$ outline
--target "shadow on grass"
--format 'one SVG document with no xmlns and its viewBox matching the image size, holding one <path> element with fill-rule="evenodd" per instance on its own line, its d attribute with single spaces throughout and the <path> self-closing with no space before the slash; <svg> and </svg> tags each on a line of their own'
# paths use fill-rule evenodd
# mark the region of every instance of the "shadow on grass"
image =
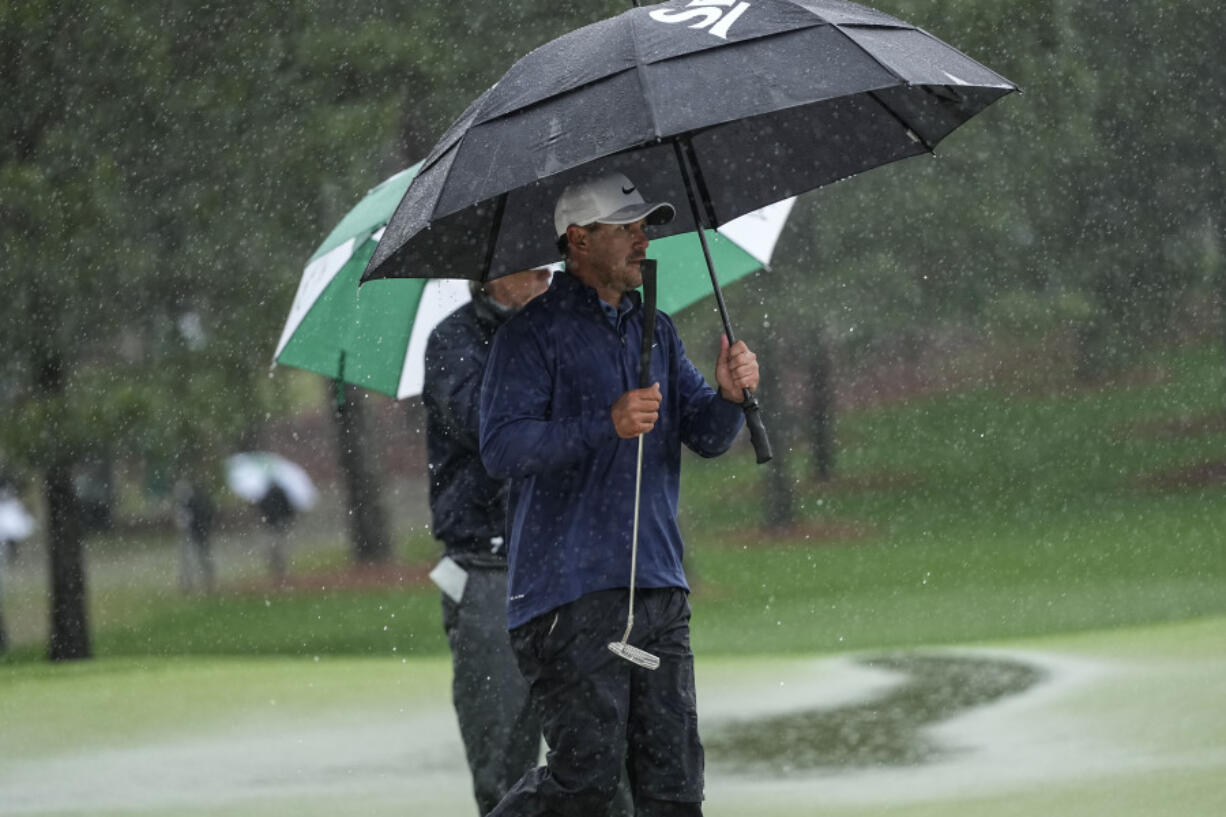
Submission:
<svg viewBox="0 0 1226 817">
<path fill-rule="evenodd" d="M 906 678 L 899 686 L 872 700 L 833 709 L 813 710 L 730 724 L 709 731 L 703 740 L 709 762 L 728 772 L 781 775 L 801 771 L 834 768 L 917 765 L 953 753 L 957 748 L 940 745 L 923 734 L 924 728 L 978 706 L 1021 693 L 1043 679 L 1044 673 L 1031 665 L 1006 660 L 950 655 L 891 654 L 863 659 L 865 666 L 897 672 Z"/>
</svg>

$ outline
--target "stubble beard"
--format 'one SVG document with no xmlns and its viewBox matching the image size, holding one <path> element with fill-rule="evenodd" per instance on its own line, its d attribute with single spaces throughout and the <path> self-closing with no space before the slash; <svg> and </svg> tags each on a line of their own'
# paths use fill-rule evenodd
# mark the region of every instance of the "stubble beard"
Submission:
<svg viewBox="0 0 1226 817">
<path fill-rule="evenodd" d="M 626 294 L 642 285 L 641 261 L 632 261 L 628 256 L 625 263 L 617 267 L 608 268 L 603 276 L 602 285 L 621 294 Z"/>
<path fill-rule="evenodd" d="M 643 281 L 641 263 L 643 259 L 636 259 L 634 255 L 627 257 L 625 265 L 625 274 L 622 276 L 625 283 L 623 294 L 642 286 Z"/>
</svg>

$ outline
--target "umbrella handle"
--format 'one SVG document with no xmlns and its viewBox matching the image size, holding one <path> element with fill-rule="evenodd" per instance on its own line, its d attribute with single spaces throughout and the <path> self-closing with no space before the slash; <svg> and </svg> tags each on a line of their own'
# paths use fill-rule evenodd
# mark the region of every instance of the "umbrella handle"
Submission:
<svg viewBox="0 0 1226 817">
<path fill-rule="evenodd" d="M 759 405 L 751 390 L 744 389 L 745 400 L 742 404 L 743 410 L 758 464 L 763 464 L 770 461 L 773 457 L 773 450 L 760 414 Z"/>
</svg>

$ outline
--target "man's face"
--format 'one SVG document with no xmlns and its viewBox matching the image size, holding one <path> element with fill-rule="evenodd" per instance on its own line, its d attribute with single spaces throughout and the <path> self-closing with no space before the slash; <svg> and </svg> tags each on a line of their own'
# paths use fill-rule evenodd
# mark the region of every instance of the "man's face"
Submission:
<svg viewBox="0 0 1226 817">
<path fill-rule="evenodd" d="M 485 286 L 486 290 L 493 299 L 504 306 L 517 310 L 548 289 L 552 273 L 547 269 L 537 269 L 525 270 L 487 282 Z"/>
<path fill-rule="evenodd" d="M 641 265 L 649 242 L 645 232 L 645 221 L 641 220 L 631 224 L 617 225 L 598 223 L 584 229 L 587 237 L 587 248 L 584 263 L 594 280 L 604 287 L 624 294 L 642 285 Z"/>
</svg>

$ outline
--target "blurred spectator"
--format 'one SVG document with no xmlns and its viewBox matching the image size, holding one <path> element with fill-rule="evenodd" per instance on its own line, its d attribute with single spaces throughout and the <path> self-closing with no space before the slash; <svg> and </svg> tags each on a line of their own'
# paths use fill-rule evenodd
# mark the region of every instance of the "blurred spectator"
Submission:
<svg viewBox="0 0 1226 817">
<path fill-rule="evenodd" d="M 186 479 L 180 479 L 174 487 L 175 519 L 180 535 L 180 587 L 183 592 L 190 593 L 197 587 L 208 594 L 216 590 L 216 574 L 211 549 L 211 535 L 215 514 L 215 506 L 204 487 Z"/>
<path fill-rule="evenodd" d="M 270 532 L 268 550 L 270 575 L 275 582 L 283 583 L 287 577 L 288 567 L 288 539 L 289 529 L 296 515 L 296 511 L 289 497 L 280 484 L 274 481 L 260 500 L 256 503 L 263 520 Z"/>
</svg>

